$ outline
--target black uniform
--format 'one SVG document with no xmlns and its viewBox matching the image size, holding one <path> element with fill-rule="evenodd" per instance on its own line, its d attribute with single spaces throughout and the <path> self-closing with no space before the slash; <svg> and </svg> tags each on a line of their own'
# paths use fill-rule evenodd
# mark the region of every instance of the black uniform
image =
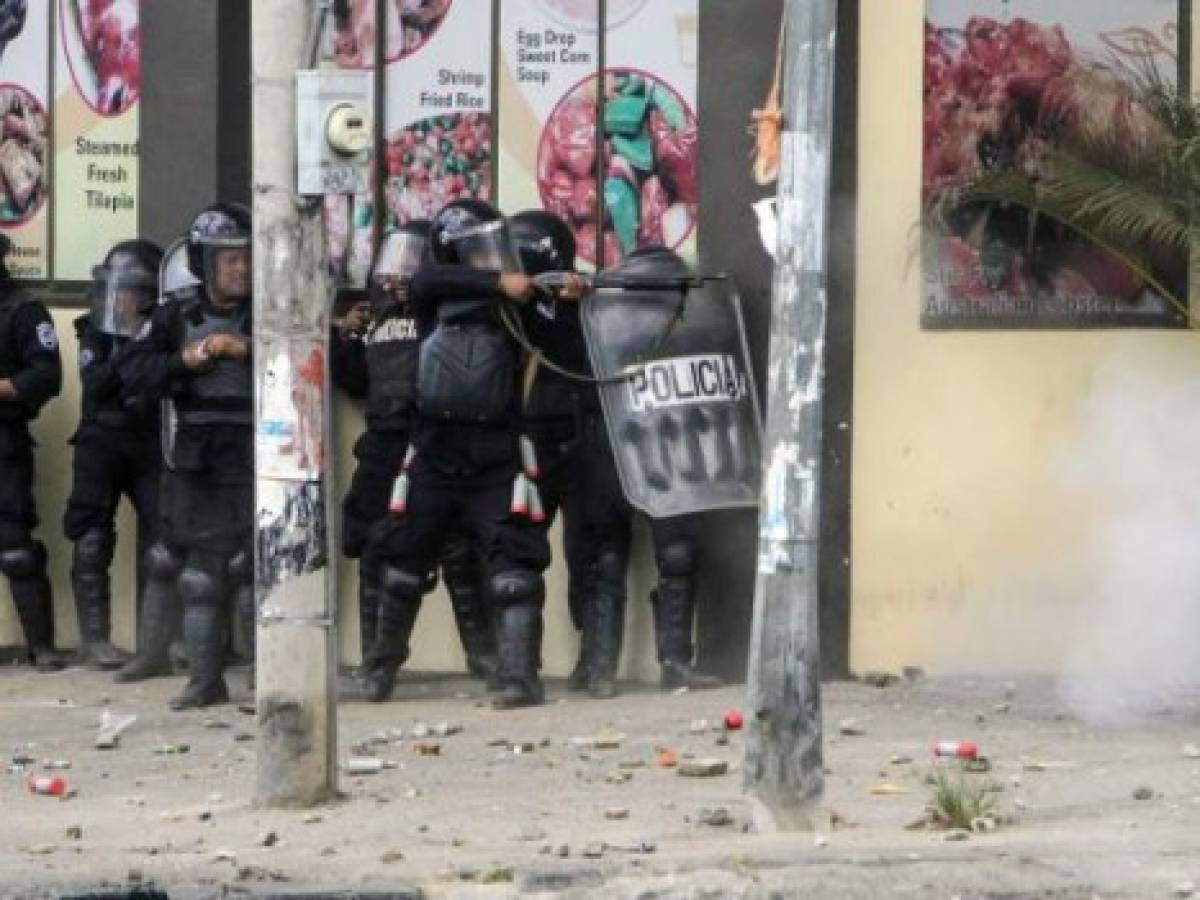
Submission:
<svg viewBox="0 0 1200 900">
<path fill-rule="evenodd" d="M 74 446 L 72 490 L 64 517 L 64 535 L 74 543 L 72 578 L 84 648 L 106 645 L 109 639 L 111 603 L 109 569 L 116 545 L 115 518 L 121 496 L 127 497 L 136 511 L 140 541 L 149 539 L 157 522 L 160 446 L 160 427 L 156 404 L 126 405 L 115 358 L 129 340 L 103 333 L 90 324 L 90 316 L 84 315 L 74 321 L 80 349 L 79 368 L 82 390 L 82 411 L 79 425 L 71 441 Z M 106 668 L 120 660 L 95 659 Z"/>
<path fill-rule="evenodd" d="M 333 345 L 333 374 L 338 385 L 352 396 L 365 399 L 366 429 L 353 448 L 358 463 L 343 505 L 343 551 L 348 557 L 360 559 L 360 632 L 364 657 L 375 640 L 380 588 L 379 541 L 389 508 L 390 497 L 411 443 L 410 421 L 414 413 L 419 342 L 417 323 L 403 301 L 375 302 L 375 315 L 364 335 L 335 334 Z M 466 535 L 459 533 L 447 537 L 441 552 L 441 572 L 448 591 L 469 669 L 481 678 L 493 675 L 497 664 L 495 638 L 482 587 L 483 574 L 478 556 Z"/>
<path fill-rule="evenodd" d="M 7 576 L 30 654 L 41 668 L 61 668 L 62 660 L 55 651 L 51 587 L 47 574 L 47 556 L 44 544 L 34 539 L 31 532 L 39 524 L 33 495 L 34 475 L 33 440 L 27 425 L 61 389 L 62 375 L 57 336 L 46 307 L 6 278 L 0 279 L 0 379 L 10 379 L 18 398 L 0 402 L 0 572 Z"/>
<path fill-rule="evenodd" d="M 534 442 L 538 466 L 542 473 L 538 482 L 547 514 L 546 529 L 561 508 L 564 519 L 564 553 L 568 569 L 568 603 L 573 623 L 582 634 L 580 659 L 568 683 L 572 690 L 590 689 L 597 696 L 613 696 L 623 631 L 632 513 L 623 496 L 608 442 L 597 387 L 541 366 L 524 406 L 524 433 Z M 525 316 L 528 336 L 559 367 L 576 374 L 591 375 L 578 302 L 543 299 L 529 305 Z"/>
<path fill-rule="evenodd" d="M 218 333 L 251 336 L 250 300 L 246 298 L 231 310 L 219 309 L 206 298 L 163 306 L 154 313 L 149 327 L 124 358 L 121 372 L 131 391 L 142 397 L 156 396 L 172 398 L 179 419 L 173 449 L 174 464 L 166 514 L 184 563 L 178 586 L 184 609 L 183 629 L 191 673 L 188 692 L 176 702 L 180 707 L 215 702 L 228 696 L 222 675 L 226 611 L 231 601 L 243 619 L 253 616 L 253 510 L 254 464 L 251 360 L 220 359 L 200 374 L 186 368 L 181 351 L 206 337 Z"/>
<path fill-rule="evenodd" d="M 500 695 L 498 706 L 540 701 L 542 687 L 538 676 L 544 584 L 541 575 L 551 558 L 544 530 L 512 511 L 514 486 L 519 467 L 516 345 L 501 328 L 494 311 L 499 295 L 499 274 L 460 266 L 428 266 L 416 274 L 409 291 L 422 342 L 419 409 L 411 435 L 417 453 L 411 467 L 406 514 L 389 516 L 384 523 L 381 543 L 383 600 L 380 612 L 379 637 L 370 659 L 384 696 L 391 690 L 388 674 L 404 659 L 426 572 L 434 567 L 448 535 L 465 530 L 483 556 L 489 580 L 490 598 L 497 608 L 500 633 L 500 678 L 511 697 Z M 471 374 L 483 372 L 482 381 L 471 386 Z M 438 340 L 430 340 L 437 325 Z"/>
</svg>

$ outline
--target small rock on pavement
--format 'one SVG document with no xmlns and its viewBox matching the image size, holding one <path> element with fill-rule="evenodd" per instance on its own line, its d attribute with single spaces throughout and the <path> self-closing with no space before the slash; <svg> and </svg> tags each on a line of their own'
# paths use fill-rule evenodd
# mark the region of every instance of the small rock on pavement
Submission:
<svg viewBox="0 0 1200 900">
<path fill-rule="evenodd" d="M 66 837 L 73 840 L 81 840 L 83 836 L 83 830 L 81 826 L 76 825 L 66 828 Z"/>
<path fill-rule="evenodd" d="M 733 824 L 733 818 L 729 810 L 724 807 L 704 807 L 699 814 L 699 820 L 701 824 L 714 827 L 724 827 Z"/>
<path fill-rule="evenodd" d="M 261 835 L 258 842 L 260 846 L 267 847 L 273 847 L 279 842 L 278 833 L 272 830 Z"/>
<path fill-rule="evenodd" d="M 829 837 L 822 835 L 818 835 L 814 837 L 814 846 L 817 848 L 823 848 L 829 845 Z"/>
<path fill-rule="evenodd" d="M 1153 799 L 1155 795 L 1154 788 L 1144 785 L 1136 788 L 1132 794 L 1133 799 L 1140 801 L 1147 801 Z"/>
<path fill-rule="evenodd" d="M 697 760 L 687 760 L 680 762 L 677 768 L 678 774 L 685 777 L 716 777 L 726 775 L 729 770 L 728 761 L 712 759 L 699 759 Z"/>
<path fill-rule="evenodd" d="M 948 832 L 944 835 L 943 840 L 949 842 L 961 842 L 970 840 L 971 836 L 971 832 L 964 829 L 955 829 Z"/>
<path fill-rule="evenodd" d="M 303 824 L 317 824 L 323 822 L 323 815 L 312 813 L 305 816 L 302 820 Z"/>
<path fill-rule="evenodd" d="M 405 857 L 402 851 L 393 849 L 386 851 L 381 855 L 380 860 L 381 864 L 394 864 L 404 861 Z"/>
<path fill-rule="evenodd" d="M 588 844 L 583 848 L 582 853 L 583 857 L 591 859 L 597 859 L 603 857 L 605 849 L 605 844 L 593 842 Z"/>
<path fill-rule="evenodd" d="M 1173 888 L 1172 895 L 1178 898 L 1189 898 L 1195 895 L 1197 888 L 1195 883 L 1189 881 L 1178 884 Z"/>
<path fill-rule="evenodd" d="M 842 720 L 839 725 L 839 732 L 844 736 L 861 736 L 865 734 L 865 729 L 856 719 L 850 718 Z"/>
<path fill-rule="evenodd" d="M 874 671 L 864 674 L 861 679 L 863 683 L 869 686 L 881 689 L 889 688 L 899 683 L 901 679 L 898 676 L 888 673 Z"/>
<path fill-rule="evenodd" d="M 620 820 L 624 820 L 629 818 L 630 812 L 628 808 L 620 807 L 613 807 L 605 810 L 604 815 L 605 819 L 613 821 Z"/>
</svg>

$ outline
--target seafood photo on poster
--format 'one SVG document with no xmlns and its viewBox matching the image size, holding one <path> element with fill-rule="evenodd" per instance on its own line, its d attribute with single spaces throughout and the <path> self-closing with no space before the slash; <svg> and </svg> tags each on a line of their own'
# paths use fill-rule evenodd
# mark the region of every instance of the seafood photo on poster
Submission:
<svg viewBox="0 0 1200 900">
<path fill-rule="evenodd" d="M 138 0 L 61 0 L 60 11 L 62 26 L 63 48 L 74 85 L 87 104 L 101 116 L 120 115 L 137 103 L 140 96 L 140 58 L 141 44 Z"/>
<path fill-rule="evenodd" d="M 931 328 L 1050 327 L 1177 324 L 1181 316 L 1174 298 L 1186 295 L 1186 257 L 1156 235 L 1127 226 L 1119 207 L 1088 208 L 1075 203 L 1084 185 L 1119 186 L 1137 178 L 1172 142 L 1162 105 L 1177 85 L 1179 32 L 1176 0 L 1144 0 L 1138 3 L 1081 3 L 1076 0 L 927 0 L 925 21 L 923 115 L 923 238 L 922 325 Z"/>
<path fill-rule="evenodd" d="M 0 11 L 0 227 L 14 244 L 7 262 L 10 272 L 17 279 L 42 279 L 48 277 L 48 199 L 50 194 L 49 123 L 49 37 L 51 6 L 49 0 L 30 3 L 8 3 Z"/>
<path fill-rule="evenodd" d="M 491 5 L 468 0 L 411 1 L 384 5 L 390 11 L 387 26 L 388 47 L 401 48 L 386 68 L 385 155 L 385 197 L 389 224 L 399 224 L 420 218 L 430 218 L 447 203 L 463 197 L 491 199 L 493 146 L 491 101 L 492 35 Z"/>
</svg>

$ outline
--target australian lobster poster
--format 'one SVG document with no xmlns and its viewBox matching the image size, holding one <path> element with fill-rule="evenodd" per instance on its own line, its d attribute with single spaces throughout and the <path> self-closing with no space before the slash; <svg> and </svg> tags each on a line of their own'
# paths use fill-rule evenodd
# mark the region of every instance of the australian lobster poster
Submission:
<svg viewBox="0 0 1200 900">
<path fill-rule="evenodd" d="M 141 82 L 140 0 L 58 0 L 54 111 L 55 161 L 54 221 L 55 279 L 90 280 L 91 269 L 114 243 L 138 236 L 139 108 Z"/>
<path fill-rule="evenodd" d="M 1186 194 L 1171 187 L 1169 161 L 1179 145 L 1172 132 L 1172 108 L 1177 102 L 1180 33 L 1177 0 L 1143 0 L 1137 3 L 1082 3 L 1077 0 L 927 0 L 924 49 L 923 225 L 922 325 L 938 329 L 1138 326 L 1168 326 L 1185 322 L 1188 275 Z"/>
</svg>

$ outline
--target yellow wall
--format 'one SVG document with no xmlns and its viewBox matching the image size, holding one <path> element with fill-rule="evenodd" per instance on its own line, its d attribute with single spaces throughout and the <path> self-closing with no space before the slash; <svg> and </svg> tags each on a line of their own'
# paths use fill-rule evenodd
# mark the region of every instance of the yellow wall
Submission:
<svg viewBox="0 0 1200 900">
<path fill-rule="evenodd" d="M 1103 395 L 1113 372 L 1135 372 L 1163 385 L 1200 376 L 1200 343 L 1196 334 L 1159 331 L 926 333 L 919 329 L 919 266 L 916 250 L 921 168 L 923 3 L 918 0 L 862 0 L 853 514 L 852 665 L 858 671 L 915 664 L 934 670 L 1048 670 L 1057 668 L 1069 629 L 1086 621 L 1087 574 L 1068 550 L 1110 524 L 1112 513 L 1092 498 L 1069 493 L 1055 469 L 1078 436 L 1088 398 Z M 1032 584 L 1051 572 L 1060 588 L 1038 591 Z"/>
<path fill-rule="evenodd" d="M 79 385 L 76 369 L 78 352 L 72 321 L 78 310 L 56 310 L 54 316 L 62 347 L 64 366 L 64 392 L 45 409 L 33 428 L 38 443 L 36 496 L 42 522 L 37 535 L 48 545 L 55 596 L 56 642 L 63 647 L 77 646 L 78 632 L 69 577 L 72 546 L 62 537 L 61 520 L 71 482 L 71 449 L 67 442 L 76 425 L 79 407 Z M 627 676 L 657 677 L 647 602 L 653 568 L 643 532 L 638 541 L 630 578 L 631 597 L 623 670 Z M 427 598 L 414 636 L 411 668 L 430 671 L 463 669 L 462 653 L 446 598 L 440 591 Z M 556 527 L 554 545 L 555 562 L 547 577 L 546 635 L 544 647 L 545 672 L 563 675 L 574 665 L 578 644 L 568 617 L 565 596 L 566 582 Z M 125 648 L 133 648 L 135 638 L 133 577 L 134 527 L 128 504 L 123 504 L 118 530 L 120 536 L 113 576 L 115 641 Z M 340 500 L 354 467 L 352 447 L 363 425 L 355 404 L 335 395 L 335 432 L 337 440 L 335 493 Z M 358 661 L 357 577 L 355 564 L 339 560 L 340 644 L 345 661 Z M 0 647 L 24 643 L 5 582 L 0 578 Z"/>
</svg>

